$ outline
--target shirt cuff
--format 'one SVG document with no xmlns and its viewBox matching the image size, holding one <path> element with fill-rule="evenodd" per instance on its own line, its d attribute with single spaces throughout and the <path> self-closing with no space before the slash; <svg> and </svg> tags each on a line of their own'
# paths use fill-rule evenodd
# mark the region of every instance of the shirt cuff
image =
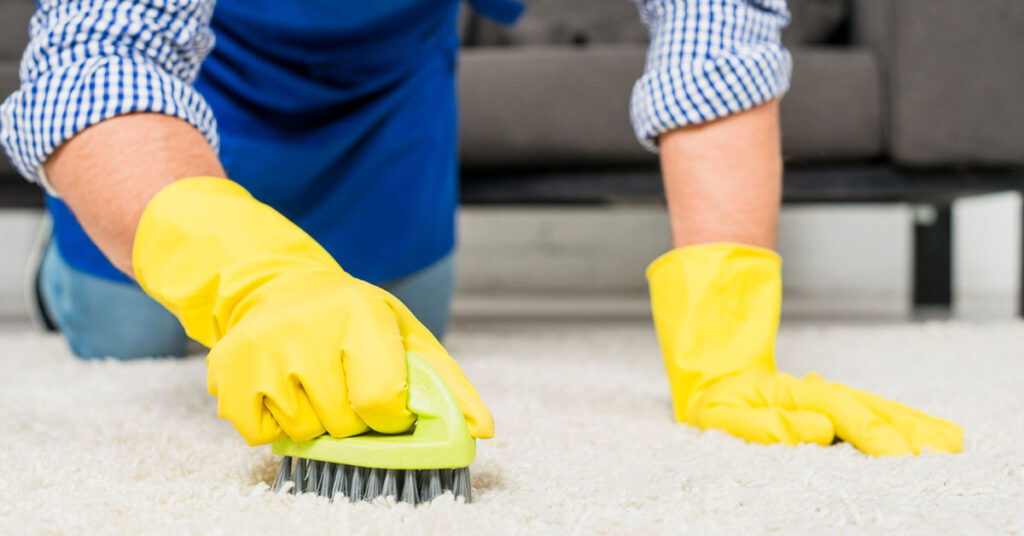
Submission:
<svg viewBox="0 0 1024 536">
<path fill-rule="evenodd" d="M 215 120 L 211 109 L 199 93 L 189 84 L 146 61 L 137 61 L 117 56 L 108 56 L 89 59 L 46 72 L 8 97 L 0 107 L 0 141 L 17 170 L 30 181 L 41 182 L 42 164 L 61 144 L 89 126 L 119 115 L 135 112 L 152 112 L 177 117 L 190 123 L 202 133 L 216 152 L 219 146 Z"/>
<path fill-rule="evenodd" d="M 751 108 L 781 96 L 788 90 L 792 66 L 791 56 L 781 43 L 781 30 L 788 23 L 789 15 L 784 3 L 774 0 L 652 0 L 641 5 L 641 14 L 650 29 L 651 39 L 645 72 L 633 87 L 630 108 L 631 119 L 637 139 L 650 151 L 657 152 L 657 140 L 661 134 L 680 127 L 707 122 Z"/>
</svg>

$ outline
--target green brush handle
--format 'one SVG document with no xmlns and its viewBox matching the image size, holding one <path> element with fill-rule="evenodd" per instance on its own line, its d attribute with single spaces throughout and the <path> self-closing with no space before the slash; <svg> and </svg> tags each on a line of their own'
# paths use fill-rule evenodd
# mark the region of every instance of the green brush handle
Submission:
<svg viewBox="0 0 1024 536">
<path fill-rule="evenodd" d="M 372 432 L 346 438 L 335 438 L 325 435 L 305 442 L 295 442 L 287 438 L 274 442 L 271 448 L 275 454 L 366 467 L 404 469 L 427 469 L 468 467 L 475 457 L 475 441 L 470 435 L 460 408 L 441 377 L 423 357 L 409 351 L 407 357 L 409 392 L 407 408 L 418 417 L 413 429 L 403 434 L 389 435 Z"/>
</svg>

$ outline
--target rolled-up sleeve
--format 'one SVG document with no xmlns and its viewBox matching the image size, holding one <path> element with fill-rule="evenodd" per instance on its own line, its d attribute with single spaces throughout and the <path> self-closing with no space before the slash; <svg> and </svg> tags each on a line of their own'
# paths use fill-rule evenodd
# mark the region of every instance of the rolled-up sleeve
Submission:
<svg viewBox="0 0 1024 536">
<path fill-rule="evenodd" d="M 192 86 L 202 61 L 213 47 L 214 39 L 209 24 L 214 5 L 214 0 L 153 0 L 139 1 L 117 0 L 43 0 L 29 24 L 30 42 L 22 57 L 19 73 L 22 85 L 0 105 L 0 143 L 20 173 L 30 180 L 37 181 L 42 163 L 64 142 L 91 125 L 121 114 L 144 111 L 160 113 L 181 118 L 201 131 L 215 150 L 218 146 L 215 120 L 209 106 Z"/>
<path fill-rule="evenodd" d="M 750 108 L 780 96 L 788 90 L 792 63 L 791 57 L 781 43 L 781 31 L 790 20 L 785 0 L 635 0 L 651 37 L 644 74 L 633 87 L 630 107 L 631 117 L 637 139 L 650 150 L 657 151 L 657 138 L 668 130 L 709 121 Z"/>
</svg>

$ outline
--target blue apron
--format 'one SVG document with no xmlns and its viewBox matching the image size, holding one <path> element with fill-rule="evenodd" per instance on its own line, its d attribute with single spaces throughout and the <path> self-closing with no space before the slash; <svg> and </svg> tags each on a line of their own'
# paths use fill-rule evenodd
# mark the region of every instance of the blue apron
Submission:
<svg viewBox="0 0 1024 536">
<path fill-rule="evenodd" d="M 454 75 L 458 45 L 455 24 L 459 0 L 392 0 L 385 2 L 218 0 L 212 21 L 217 44 L 203 66 L 195 86 L 214 110 L 221 142 L 220 157 L 229 177 L 246 187 L 255 197 L 279 210 L 323 245 L 350 274 L 378 284 L 422 269 L 449 254 L 454 246 L 457 193 L 457 131 Z M 54 234 L 62 257 L 75 268 L 110 280 L 131 281 L 110 264 L 86 235 L 63 201 L 49 197 L 46 202 L 54 223 Z M 509 0 L 475 0 L 472 4 L 483 13 L 511 23 L 522 8 Z"/>
</svg>

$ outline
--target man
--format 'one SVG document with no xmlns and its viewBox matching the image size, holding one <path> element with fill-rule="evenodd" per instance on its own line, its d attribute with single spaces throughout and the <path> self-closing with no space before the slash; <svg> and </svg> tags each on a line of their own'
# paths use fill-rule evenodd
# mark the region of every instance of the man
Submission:
<svg viewBox="0 0 1024 536">
<path fill-rule="evenodd" d="M 286 435 L 300 441 L 325 433 L 341 437 L 372 429 L 389 434 L 406 430 L 415 419 L 406 408 L 405 351 L 419 352 L 438 369 L 457 398 L 474 437 L 492 437 L 494 421 L 479 396 L 437 339 L 444 331 L 451 293 L 456 179 L 455 120 L 456 0 L 401 0 L 356 4 L 321 1 L 301 4 L 245 0 L 204 0 L 46 2 L 38 8 L 22 67 L 22 87 L 2 105 L 2 141 L 20 172 L 46 186 L 55 233 L 39 274 L 41 301 L 76 353 L 84 357 L 177 354 L 184 350 L 185 334 L 210 347 L 208 385 L 222 415 L 254 446 Z M 788 87 L 790 60 L 778 37 L 788 18 L 784 0 L 644 0 L 638 7 L 653 36 L 646 72 L 635 86 L 631 107 L 637 135 L 649 148 L 660 150 L 675 247 L 648 267 L 654 316 L 679 420 L 704 428 L 720 428 L 753 441 L 828 444 L 838 436 L 871 455 L 960 451 L 963 433 L 953 424 L 811 375 L 800 380 L 775 371 L 773 350 L 780 298 L 780 260 L 773 250 L 782 184 L 777 101 Z M 508 0 L 476 0 L 477 7 L 508 13 Z"/>
</svg>

